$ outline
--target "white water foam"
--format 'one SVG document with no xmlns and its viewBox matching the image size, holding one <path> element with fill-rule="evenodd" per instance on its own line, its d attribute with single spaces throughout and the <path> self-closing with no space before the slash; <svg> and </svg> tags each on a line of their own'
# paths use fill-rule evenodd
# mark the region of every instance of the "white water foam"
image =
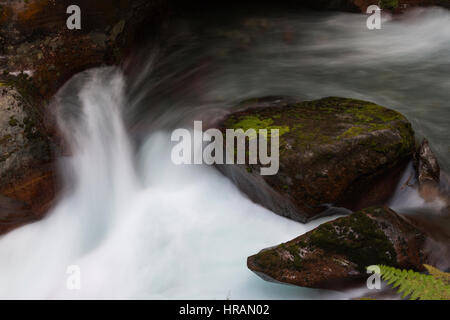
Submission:
<svg viewBox="0 0 450 320">
<path fill-rule="evenodd" d="M 207 298 L 211 299 L 240 298 L 320 298 L 324 293 L 320 291 L 292 287 L 264 282 L 246 268 L 246 258 L 260 249 L 292 238 L 318 225 L 322 220 L 304 225 L 282 218 L 249 201 L 224 177 L 211 167 L 203 166 L 176 167 L 170 163 L 170 136 L 168 132 L 154 133 L 140 151 L 138 170 L 134 169 L 131 150 L 121 118 L 121 109 L 124 105 L 123 94 L 123 76 L 117 71 L 105 69 L 88 72 L 85 85 L 78 94 L 81 105 L 79 109 L 69 105 L 59 107 L 78 114 L 75 119 L 63 121 L 66 133 L 72 143 L 73 156 L 62 165 L 70 179 L 71 187 L 55 209 L 43 221 L 23 227 L 3 237 L 0 242 L 0 298 Z M 71 265 L 79 266 L 81 270 L 81 290 L 68 290 L 66 268 Z"/>
</svg>

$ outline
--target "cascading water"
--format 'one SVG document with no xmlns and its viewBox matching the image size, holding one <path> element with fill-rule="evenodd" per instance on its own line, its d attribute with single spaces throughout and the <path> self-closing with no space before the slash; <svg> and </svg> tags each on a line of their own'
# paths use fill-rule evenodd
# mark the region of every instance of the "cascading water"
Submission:
<svg viewBox="0 0 450 320">
<path fill-rule="evenodd" d="M 26 226 L 4 237 L 0 246 L 0 254 L 3 262 L 0 267 L 0 297 L 5 298 L 220 298 L 283 297 L 300 298 L 307 291 L 263 282 L 246 270 L 246 257 L 261 248 L 305 232 L 320 222 L 304 226 L 277 216 L 245 199 L 228 180 L 210 167 L 176 167 L 170 163 L 170 132 L 154 133 L 142 147 L 139 167 L 143 168 L 141 172 L 135 172 L 130 146 L 121 116 L 124 105 L 124 76 L 115 69 L 97 69 L 76 76 L 58 95 L 57 102 L 61 112 L 62 128 L 71 142 L 73 156 L 65 160 L 63 166 L 68 174 L 69 188 L 54 211 L 42 222 Z M 69 266 L 79 266 L 81 273 L 81 290 L 68 291 L 66 283 L 69 276 L 66 271 Z M 270 229 L 270 236 L 264 231 Z"/>
<path fill-rule="evenodd" d="M 259 250 L 291 239 L 327 220 L 321 219 L 305 225 L 282 218 L 248 200 L 237 188 L 211 166 L 174 166 L 170 160 L 170 133 L 177 125 L 221 111 L 243 98 L 273 94 L 288 94 L 309 98 L 338 95 L 371 100 L 406 113 L 419 132 L 428 136 L 440 155 L 448 155 L 448 127 L 449 105 L 448 92 L 439 91 L 449 85 L 448 76 L 450 41 L 450 14 L 445 10 L 432 9 L 419 12 L 411 19 L 385 21 L 387 32 L 371 33 L 364 28 L 364 16 L 345 14 L 322 14 L 318 16 L 291 16 L 285 19 L 267 18 L 273 26 L 249 48 L 237 50 L 228 42 L 215 41 L 210 53 L 210 34 L 199 41 L 192 33 L 179 41 L 189 41 L 189 49 L 164 58 L 160 64 L 143 70 L 137 78 L 126 78 L 118 69 L 106 68 L 91 70 L 75 76 L 58 94 L 54 102 L 59 111 L 60 125 L 71 147 L 71 156 L 61 160 L 61 168 L 65 178 L 65 188 L 58 205 L 41 221 L 16 230 L 0 238 L 0 298 L 205 298 L 209 299 L 270 298 L 284 299 L 347 298 L 348 294 L 286 286 L 263 281 L 246 268 L 246 258 Z M 81 290 L 67 290 L 68 266 L 78 266 L 81 273 Z M 297 41 L 285 43 L 283 33 L 286 28 L 300 30 Z M 426 36 L 433 35 L 426 43 L 415 43 L 414 36 L 419 30 Z M 197 66 L 192 73 L 184 72 L 193 60 Z M 139 136 L 129 136 L 127 128 L 132 126 Z M 437 108 L 428 113 L 427 98 Z M 214 56 L 208 60 L 197 52 Z M 424 86 L 421 93 L 416 92 L 417 86 Z M 437 88 L 425 85 L 430 80 Z M 404 204 L 394 199 L 400 207 Z"/>
</svg>

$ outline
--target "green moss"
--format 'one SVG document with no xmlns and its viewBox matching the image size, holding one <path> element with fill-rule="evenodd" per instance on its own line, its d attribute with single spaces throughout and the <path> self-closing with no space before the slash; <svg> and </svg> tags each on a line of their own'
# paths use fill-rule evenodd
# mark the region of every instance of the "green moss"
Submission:
<svg viewBox="0 0 450 320">
<path fill-rule="evenodd" d="M 392 127 L 391 126 L 387 124 L 371 123 L 369 125 L 369 131 L 387 130 L 392 129 Z"/>
<path fill-rule="evenodd" d="M 258 132 L 261 129 L 268 129 L 268 134 L 270 137 L 271 130 L 278 129 L 279 131 L 279 137 L 291 130 L 288 126 L 281 126 L 273 125 L 274 120 L 270 118 L 262 119 L 258 116 L 254 116 L 245 116 L 239 119 L 239 121 L 234 123 L 228 122 L 227 124 L 233 129 L 241 129 L 245 131 L 250 130 L 248 129 L 253 129 Z"/>
<path fill-rule="evenodd" d="M 12 137 L 10 134 L 6 134 L 8 135 L 4 135 L 3 137 L 0 137 L 0 145 L 4 144 L 9 142 Z"/>
<path fill-rule="evenodd" d="M 303 267 L 302 260 L 299 254 L 299 246 L 294 244 L 291 244 L 283 243 L 278 246 L 279 249 L 284 250 L 289 252 L 289 253 L 293 258 L 293 262 L 294 268 L 298 271 L 302 271 Z M 265 254 L 265 258 L 266 262 L 272 258 L 273 258 L 277 257 L 279 261 L 278 255 L 269 254 Z M 274 250 L 270 250 L 268 251 L 275 252 L 275 250 Z"/>
<path fill-rule="evenodd" d="M 367 103 L 363 105 L 360 104 L 347 106 L 345 112 L 353 115 L 359 122 L 371 124 L 376 123 L 385 123 L 396 120 L 404 119 L 404 117 L 399 113 L 393 110 L 391 110 L 375 104 Z"/>
<path fill-rule="evenodd" d="M 361 134 L 367 130 L 365 128 L 357 127 L 351 127 L 338 137 L 338 139 L 348 138 L 357 136 Z"/>
<path fill-rule="evenodd" d="M 14 116 L 11 116 L 8 123 L 9 123 L 10 126 L 14 127 L 18 125 L 18 123 L 17 119 L 14 118 Z"/>
<path fill-rule="evenodd" d="M 332 150 L 322 147 L 345 139 L 349 140 L 367 133 L 367 139 L 358 139 L 361 145 L 373 151 L 393 156 L 397 153 L 402 154 L 410 154 L 413 146 L 414 134 L 406 118 L 399 113 L 367 101 L 335 97 L 331 97 L 318 100 L 289 104 L 279 107 L 256 108 L 232 115 L 225 122 L 223 127 L 246 130 L 251 129 L 279 129 L 281 137 L 280 142 L 280 152 L 288 158 L 293 152 L 303 152 L 307 150 L 315 151 Z M 383 130 L 390 131 L 385 134 L 369 134 L 373 132 Z M 263 102 L 257 99 L 251 99 L 242 103 L 257 102 Z M 402 136 L 400 140 L 397 132 Z"/>
<path fill-rule="evenodd" d="M 25 74 L 20 74 L 17 76 L 8 78 L 4 83 L 5 86 L 11 86 L 15 88 L 19 93 L 23 101 L 31 105 L 35 103 L 36 99 L 39 95 L 37 88 L 34 85 L 31 79 Z"/>
<path fill-rule="evenodd" d="M 26 139 L 32 140 L 36 139 L 41 138 L 41 136 L 39 132 L 36 128 L 36 125 L 32 119 L 28 117 L 25 117 L 23 121 L 25 136 L 28 138 Z"/>
<path fill-rule="evenodd" d="M 310 243 L 315 246 L 323 249 L 347 256 L 353 262 L 357 264 L 360 271 L 363 271 L 366 266 L 380 263 L 388 265 L 395 265 L 396 261 L 396 252 L 391 242 L 380 228 L 379 224 L 368 216 L 376 209 L 370 208 L 354 213 L 347 217 L 338 219 L 331 223 L 323 224 L 311 233 L 310 238 Z M 375 214 L 382 214 L 379 210 Z"/>
<path fill-rule="evenodd" d="M 293 131 L 297 140 L 298 145 L 303 148 L 306 149 L 314 145 L 325 144 L 331 143 L 334 138 L 327 135 L 319 128 L 311 129 L 310 130 L 306 129 L 302 130 L 302 126 L 298 126 Z"/>
<path fill-rule="evenodd" d="M 276 268 L 280 265 L 280 261 L 278 253 L 274 250 L 268 250 L 258 253 L 255 257 L 255 262 L 260 265 L 269 268 Z"/>
<path fill-rule="evenodd" d="M 290 253 L 290 254 L 293 258 L 293 262 L 294 266 L 297 271 L 301 271 L 303 268 L 302 260 L 299 255 L 299 247 L 298 247 L 294 245 L 284 245 L 283 249 L 284 249 Z"/>
<path fill-rule="evenodd" d="M 249 129 L 265 129 L 270 126 L 273 122 L 273 120 L 271 119 L 265 119 L 261 120 L 258 116 L 246 116 L 242 118 L 237 122 L 233 124 L 232 123 L 232 128 L 235 129 L 242 129 L 245 131 Z"/>
<path fill-rule="evenodd" d="M 395 154 L 395 158 L 402 158 L 406 156 L 411 154 L 414 150 L 415 143 L 414 136 L 414 132 L 411 127 L 410 123 L 405 122 L 396 126 L 394 129 L 400 132 L 401 139 L 395 139 L 389 143 L 382 137 L 375 138 L 370 140 L 362 141 L 361 140 L 360 144 L 370 149 L 383 154 L 387 154 L 391 153 Z M 389 129 L 389 126 L 379 125 L 381 126 L 377 126 L 373 130 Z"/>
<path fill-rule="evenodd" d="M 380 0 L 379 4 L 382 9 L 394 9 L 398 7 L 399 5 L 398 0 Z"/>
<path fill-rule="evenodd" d="M 295 256 L 294 257 L 294 266 L 297 271 L 299 271 L 303 270 L 303 266 L 301 258 L 297 255 Z"/>
</svg>

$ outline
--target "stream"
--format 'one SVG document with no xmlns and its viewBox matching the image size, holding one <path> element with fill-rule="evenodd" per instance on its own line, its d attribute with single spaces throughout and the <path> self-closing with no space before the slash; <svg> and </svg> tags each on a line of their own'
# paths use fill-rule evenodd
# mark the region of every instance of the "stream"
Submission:
<svg viewBox="0 0 450 320">
<path fill-rule="evenodd" d="M 210 120 L 222 116 L 243 99 L 272 95 L 287 95 L 310 100 L 332 95 L 367 100 L 402 112 L 411 122 L 418 138 L 427 137 L 444 171 L 450 172 L 450 11 L 438 8 L 413 10 L 401 16 L 383 18 L 383 29 L 371 31 L 366 28 L 366 15 L 327 12 L 238 14 L 229 17 L 226 12 L 202 18 L 181 17 L 174 22 L 163 41 L 143 48 L 127 60 L 122 69 L 109 67 L 88 70 L 73 77 L 59 92 L 54 100 L 61 128 L 71 146 L 71 156 L 62 157 L 60 164 L 64 189 L 58 202 L 45 219 L 18 229 L 2 237 L 0 243 L 0 298 L 53 299 L 128 299 L 347 299 L 361 294 L 354 291 L 340 292 L 302 288 L 263 281 L 246 268 L 246 258 L 260 250 L 294 238 L 335 217 L 323 218 L 304 224 L 285 219 L 250 201 L 226 178 L 213 167 L 205 165 L 175 166 L 170 159 L 172 130 L 181 127 L 189 128 L 194 120 Z M 438 204 L 423 204 L 415 191 L 403 192 L 399 189 L 391 204 L 395 210 L 409 212 L 426 207 L 428 213 L 438 220 Z M 81 290 L 67 290 L 68 269 L 72 265 L 80 270 Z"/>
</svg>

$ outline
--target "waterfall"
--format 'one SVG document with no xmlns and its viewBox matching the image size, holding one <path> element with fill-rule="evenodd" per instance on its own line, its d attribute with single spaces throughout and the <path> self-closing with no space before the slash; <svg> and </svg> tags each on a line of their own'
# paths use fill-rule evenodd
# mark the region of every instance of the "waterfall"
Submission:
<svg viewBox="0 0 450 320">
<path fill-rule="evenodd" d="M 87 71 L 74 77 L 59 93 L 55 100 L 60 114 L 60 125 L 69 142 L 72 155 L 60 164 L 66 178 L 66 189 L 58 204 L 43 221 L 26 226 L 4 236 L 0 242 L 0 298 L 186 298 L 305 298 L 320 295 L 319 291 L 263 282 L 246 268 L 246 258 L 260 249 L 296 236 L 318 225 L 319 221 L 306 226 L 280 217 L 249 201 L 224 177 L 210 167 L 204 166 L 177 167 L 170 162 L 170 131 L 152 133 L 135 158 L 124 125 L 121 114 L 126 105 L 124 77 L 119 70 L 107 68 Z M 80 290 L 69 290 L 67 284 L 71 275 L 66 272 L 71 265 L 80 269 Z"/>
</svg>

